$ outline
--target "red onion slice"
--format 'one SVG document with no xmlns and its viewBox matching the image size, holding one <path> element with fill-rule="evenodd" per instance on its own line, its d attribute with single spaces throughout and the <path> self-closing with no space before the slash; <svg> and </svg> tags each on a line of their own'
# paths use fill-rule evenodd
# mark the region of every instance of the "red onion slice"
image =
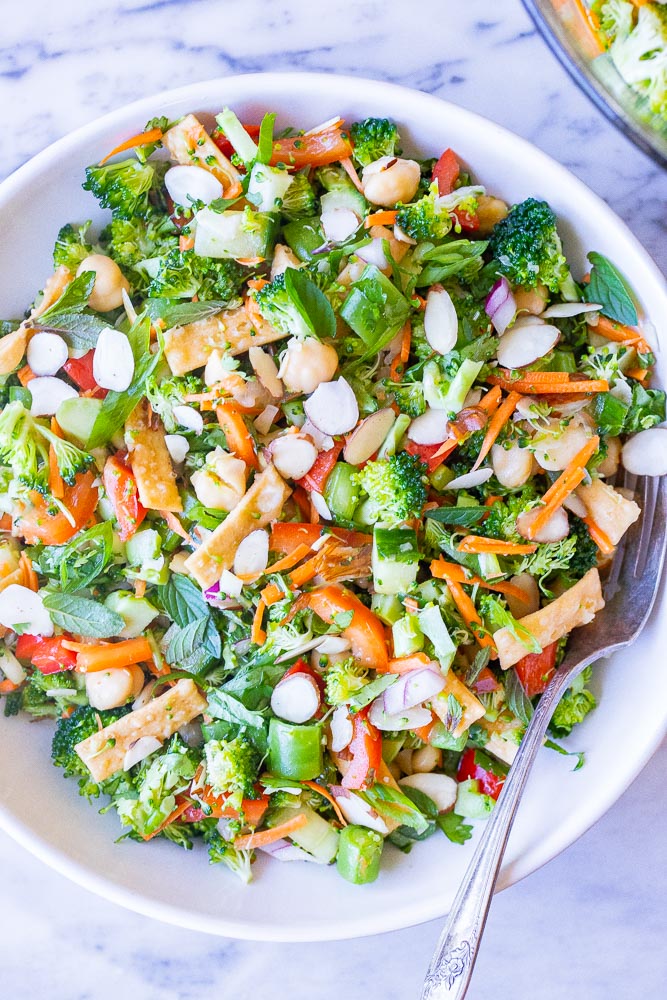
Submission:
<svg viewBox="0 0 667 1000">
<path fill-rule="evenodd" d="M 431 667 L 411 671 L 401 676 L 398 681 L 394 683 L 386 689 L 383 695 L 384 709 L 387 715 L 396 715 L 407 709 L 413 708 L 439 693 L 445 686 L 445 680 L 441 672 Z"/>
<path fill-rule="evenodd" d="M 386 713 L 384 706 L 384 696 L 381 696 L 371 703 L 369 714 L 369 721 L 377 728 L 384 731 L 394 731 L 413 730 L 428 724 L 432 718 L 431 710 L 419 707 L 408 708 L 396 715 Z"/>
<path fill-rule="evenodd" d="M 503 333 L 512 322 L 516 314 L 516 304 L 509 283 L 505 277 L 501 277 L 494 285 L 488 295 L 485 302 L 485 310 L 495 329 L 499 334 Z"/>
</svg>

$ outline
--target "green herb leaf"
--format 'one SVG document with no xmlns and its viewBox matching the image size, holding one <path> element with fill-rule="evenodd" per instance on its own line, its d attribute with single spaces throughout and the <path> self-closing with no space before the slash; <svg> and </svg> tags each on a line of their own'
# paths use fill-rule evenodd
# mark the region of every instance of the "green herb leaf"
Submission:
<svg viewBox="0 0 667 1000">
<path fill-rule="evenodd" d="M 161 356 L 161 350 L 153 354 L 149 351 L 151 319 L 144 312 L 130 328 L 127 335 L 131 345 L 135 363 L 134 377 L 130 386 L 125 392 L 109 391 L 95 420 L 88 442 L 89 449 L 93 449 L 107 443 L 116 432 L 120 430 L 144 394 L 146 380 L 153 372 L 157 366 Z"/>
<path fill-rule="evenodd" d="M 342 629 L 349 627 L 352 622 L 354 615 L 353 611 L 349 610 L 349 611 L 338 612 L 333 616 L 333 620 L 336 625 L 337 626 Z"/>
<path fill-rule="evenodd" d="M 637 311 L 632 296 L 632 291 L 626 280 L 611 261 L 603 255 L 596 252 L 590 252 L 588 258 L 592 265 L 589 283 L 584 287 L 584 297 L 586 301 L 602 304 L 602 313 L 613 320 L 626 325 L 633 326 L 637 324 L 638 318 Z"/>
<path fill-rule="evenodd" d="M 144 305 L 145 310 L 152 320 L 163 320 L 166 329 L 189 324 L 206 319 L 228 307 L 226 302 L 212 300 L 199 302 L 180 302 L 174 299 L 157 297 L 147 299 Z"/>
<path fill-rule="evenodd" d="M 123 618 L 97 601 L 64 593 L 45 593 L 44 603 L 54 624 L 66 631 L 88 637 L 99 638 L 109 638 L 118 634 L 125 627 Z"/>
<path fill-rule="evenodd" d="M 113 531 L 111 523 L 106 521 L 78 534 L 64 546 L 53 546 L 60 553 L 59 568 L 61 586 L 64 592 L 69 592 L 86 589 L 104 570 L 111 560 L 113 552 Z"/>
<path fill-rule="evenodd" d="M 233 738 L 240 733 L 245 734 L 262 753 L 266 752 L 268 744 L 267 737 L 268 726 L 265 717 L 259 712 L 249 710 L 240 701 L 229 694 L 219 689 L 215 689 L 208 693 L 208 713 L 223 723 L 223 727 L 216 727 L 216 738 Z"/>
<path fill-rule="evenodd" d="M 43 312 L 39 318 L 41 325 L 65 313 L 81 313 L 87 304 L 95 282 L 96 274 L 91 271 L 86 271 L 69 283 L 61 295 L 55 303 Z"/>
<path fill-rule="evenodd" d="M 348 700 L 348 704 L 351 709 L 357 711 L 363 708 L 369 704 L 382 693 L 398 679 L 398 675 L 385 674 L 377 677 L 372 681 L 364 686 L 358 693 L 354 695 Z"/>
<path fill-rule="evenodd" d="M 481 523 L 484 517 L 488 516 L 489 508 L 482 506 L 459 506 L 455 507 L 442 507 L 431 509 L 426 512 L 427 517 L 438 521 L 445 524 L 466 527 L 471 527 Z"/>
<path fill-rule="evenodd" d="M 466 823 L 463 817 L 453 812 L 449 812 L 438 816 L 435 821 L 437 826 L 445 835 L 448 839 L 454 843 L 462 845 L 472 837 L 472 827 Z"/>
<path fill-rule="evenodd" d="M 201 645 L 211 657 L 216 659 L 220 657 L 222 650 L 221 638 L 215 626 L 209 605 L 205 600 L 201 591 L 192 581 L 182 574 L 172 574 L 165 586 L 159 588 L 158 593 L 159 600 L 165 612 L 180 629 L 184 629 L 203 620 L 206 624 L 199 641 Z M 184 649 L 191 640 L 192 636 L 190 632 L 184 641 Z"/>
<path fill-rule="evenodd" d="M 180 664 L 189 660 L 193 655 L 199 651 L 204 643 L 210 619 L 206 616 L 194 620 L 182 628 L 177 626 L 177 630 L 170 640 L 165 657 L 170 664 Z"/>
<path fill-rule="evenodd" d="M 271 159 L 273 151 L 273 134 L 276 116 L 275 112 L 265 113 L 261 123 L 257 144 L 258 152 L 255 161 L 264 164 L 268 164 Z"/>
<path fill-rule="evenodd" d="M 577 758 L 573 771 L 578 771 L 585 765 L 585 752 L 571 751 L 566 750 L 563 746 L 550 739 L 546 739 L 544 742 L 544 747 L 552 750 L 561 755 L 570 756 Z"/>
<path fill-rule="evenodd" d="M 45 323 L 40 320 L 32 326 L 35 330 L 48 331 L 56 331 L 67 343 L 73 349 L 86 351 L 94 348 L 102 330 L 108 328 L 109 324 L 93 314 L 79 312 L 63 312 L 51 318 Z"/>
<path fill-rule="evenodd" d="M 334 337 L 336 332 L 336 319 L 331 305 L 325 295 L 309 277 L 301 270 L 289 267 L 285 272 L 285 288 L 289 297 L 313 333 L 322 338 Z"/>
<path fill-rule="evenodd" d="M 528 698 L 514 669 L 507 670 L 505 681 L 505 693 L 507 706 L 511 713 L 517 717 L 526 726 L 532 717 L 534 710 L 531 700 Z"/>
</svg>

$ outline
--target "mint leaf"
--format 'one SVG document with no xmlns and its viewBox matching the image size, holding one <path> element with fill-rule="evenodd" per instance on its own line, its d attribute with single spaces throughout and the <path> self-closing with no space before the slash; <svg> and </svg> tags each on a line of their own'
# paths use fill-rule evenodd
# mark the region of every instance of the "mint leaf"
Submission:
<svg viewBox="0 0 667 1000">
<path fill-rule="evenodd" d="M 68 632 L 94 638 L 109 638 L 115 636 L 123 629 L 125 624 L 122 617 L 97 601 L 64 593 L 44 593 L 44 605 L 47 609 L 54 624 Z"/>
<path fill-rule="evenodd" d="M 301 270 L 289 267 L 285 272 L 285 288 L 290 299 L 313 333 L 322 338 L 334 337 L 336 332 L 336 319 L 331 305 L 325 295 L 309 277 Z"/>
<path fill-rule="evenodd" d="M 638 316 L 632 296 L 632 291 L 626 280 L 611 261 L 603 255 L 596 252 L 590 252 L 588 258 L 592 265 L 589 283 L 584 287 L 584 297 L 587 302 L 601 303 L 603 315 L 622 324 L 633 326 L 638 323 Z"/>
</svg>

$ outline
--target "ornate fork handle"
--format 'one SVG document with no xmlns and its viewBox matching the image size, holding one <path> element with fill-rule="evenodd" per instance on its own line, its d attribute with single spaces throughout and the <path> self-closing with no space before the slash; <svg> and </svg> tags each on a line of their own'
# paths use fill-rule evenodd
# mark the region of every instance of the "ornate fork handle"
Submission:
<svg viewBox="0 0 667 1000">
<path fill-rule="evenodd" d="M 596 651 L 580 661 L 575 672 L 570 665 L 561 667 L 542 696 L 527 729 L 496 806 L 491 815 L 451 909 L 424 982 L 421 1000 L 463 1000 L 471 978 L 478 949 L 508 838 L 519 802 L 532 766 L 543 741 L 551 716 L 560 697 L 572 682 L 574 674 L 608 651 Z"/>
</svg>

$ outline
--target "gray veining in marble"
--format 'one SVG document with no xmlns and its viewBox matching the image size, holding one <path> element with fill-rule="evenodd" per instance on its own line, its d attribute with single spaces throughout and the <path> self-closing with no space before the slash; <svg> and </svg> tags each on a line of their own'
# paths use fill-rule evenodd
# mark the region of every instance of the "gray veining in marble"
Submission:
<svg viewBox="0 0 667 1000">
<path fill-rule="evenodd" d="M 239 72 L 297 69 L 360 74 L 420 88 L 474 109 L 526 137 L 572 169 L 625 219 L 664 270 L 667 266 L 666 231 L 667 176 L 611 127 L 578 91 L 541 42 L 518 0 L 446 0 L 422 6 L 397 0 L 98 0 L 94 3 L 71 0 L 0 0 L 0 100 L 4 130 L 0 153 L 0 178 L 69 130 L 132 99 L 173 86 Z M 235 943 L 168 927 L 122 910 L 71 885 L 0 834 L 0 978 L 2 995 L 17 1000 L 114 1000 L 119 994 L 138 1000 L 256 1000 L 335 1000 L 408 1000 L 416 995 L 439 929 L 436 923 L 357 942 L 305 946 Z M 667 806 L 664 792 L 667 746 L 663 747 L 634 785 L 598 825 L 549 866 L 495 900 L 470 1000 L 661 1000 L 667 995 Z"/>
</svg>

